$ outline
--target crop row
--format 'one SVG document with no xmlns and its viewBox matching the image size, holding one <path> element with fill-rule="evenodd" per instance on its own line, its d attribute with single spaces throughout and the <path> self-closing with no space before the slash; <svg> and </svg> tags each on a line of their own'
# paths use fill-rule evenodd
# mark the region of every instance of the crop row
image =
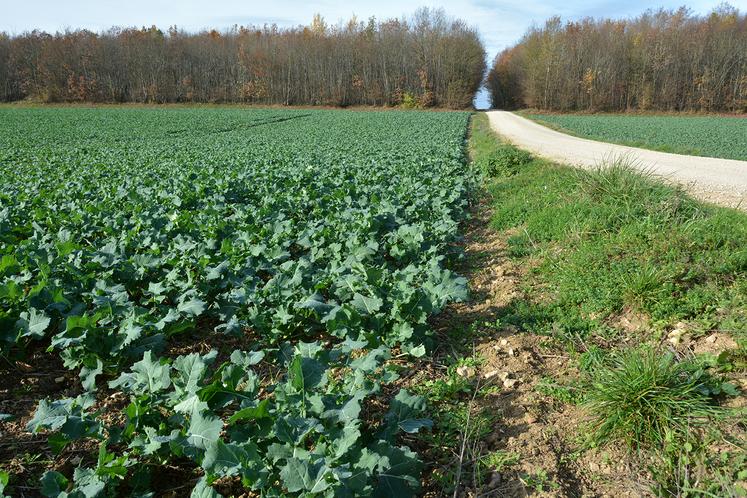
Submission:
<svg viewBox="0 0 747 498">
<path fill-rule="evenodd" d="M 419 460 L 397 437 L 430 425 L 421 415 L 423 399 L 388 387 L 399 375 L 388 359 L 396 347 L 399 354 L 421 356 L 429 349 L 428 317 L 467 293 L 465 282 L 448 269 L 471 181 L 463 155 L 467 113 L 440 113 L 241 110 L 3 109 L 0 130 L 0 164 L 4 177 L 0 192 L 0 346 L 5 359 L 22 359 L 40 346 L 60 355 L 66 367 L 80 373 L 76 396 L 41 400 L 27 429 L 48 434 L 50 447 L 56 454 L 84 444 L 98 446 L 98 456 L 88 455 L 71 475 L 49 470 L 41 479 L 45 496 L 145 495 L 158 487 L 157 469 L 174 463 L 199 478 L 192 496 L 217 496 L 213 483 L 252 489 L 267 497 L 293 494 L 405 496 L 418 488 Z M 218 343 L 228 337 L 241 347 L 230 354 L 214 349 L 206 353 L 188 345 Z M 113 407 L 108 399 L 125 400 Z"/>
</svg>

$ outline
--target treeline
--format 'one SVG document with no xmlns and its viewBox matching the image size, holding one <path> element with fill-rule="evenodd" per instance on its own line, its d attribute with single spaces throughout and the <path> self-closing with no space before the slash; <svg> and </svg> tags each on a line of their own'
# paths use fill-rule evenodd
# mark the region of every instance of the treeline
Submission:
<svg viewBox="0 0 747 498">
<path fill-rule="evenodd" d="M 164 32 L 154 27 L 147 29 L 114 28 L 102 33 L 81 30 L 52 34 L 36 31 L 14 36 L 0 33 L 0 101 L 32 99 L 48 102 L 236 102 L 293 105 L 394 105 L 460 108 L 469 107 L 486 71 L 484 47 L 476 31 L 462 21 L 448 18 L 442 10 L 419 9 L 411 18 L 361 22 L 354 18 L 345 24 L 330 26 L 318 15 L 308 27 L 280 28 L 276 26 L 238 27 L 223 32 L 209 31 L 190 33 L 174 28 Z"/>
<path fill-rule="evenodd" d="M 584 110 L 617 111 L 621 110 L 710 111 L 747 112 L 747 16 L 731 6 L 722 5 L 706 16 L 692 15 L 688 9 L 651 11 L 631 20 L 588 19 L 564 24 L 556 17 L 549 20 L 544 27 L 530 29 L 517 45 L 498 54 L 487 77 L 493 107 L 504 108 L 529 107 L 561 111 Z"/>
</svg>

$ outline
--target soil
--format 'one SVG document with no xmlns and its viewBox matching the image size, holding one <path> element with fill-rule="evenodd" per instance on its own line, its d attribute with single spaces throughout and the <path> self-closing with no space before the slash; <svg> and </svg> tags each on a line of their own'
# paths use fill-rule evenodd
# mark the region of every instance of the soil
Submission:
<svg viewBox="0 0 747 498">
<path fill-rule="evenodd" d="M 59 469 L 73 464 L 69 463 L 80 456 L 81 449 L 72 446 L 65 449 L 61 455 L 55 456 L 50 452 L 46 434 L 34 435 L 26 430 L 26 426 L 33 416 L 39 400 L 45 398 L 58 399 L 66 397 L 75 397 L 79 392 L 79 383 L 72 372 L 64 368 L 58 355 L 40 349 L 27 352 L 25 361 L 0 360 L 0 413 L 10 415 L 10 419 L 0 422 L 0 460 L 5 470 L 15 475 L 16 483 L 20 480 L 26 482 L 13 488 L 19 497 L 40 497 L 37 484 L 40 476 L 48 468 Z"/>
<path fill-rule="evenodd" d="M 500 415 L 491 433 L 479 441 L 466 441 L 464 456 L 456 462 L 465 469 L 456 494 L 448 495 L 462 497 L 521 497 L 530 496 L 563 497 L 631 497 L 650 496 L 648 475 L 633 466 L 622 449 L 582 450 L 583 427 L 589 422 L 587 414 L 578 406 L 560 402 L 537 391 L 538 384 L 550 377 L 556 381 L 577 375 L 574 364 L 563 350 L 559 350 L 544 336 L 519 331 L 513 326 L 493 326 L 512 302 L 526 299 L 519 285 L 527 270 L 507 256 L 509 232 L 500 233 L 490 226 L 491 212 L 489 201 L 484 200 L 471 211 L 473 216 L 464 228 L 464 248 L 467 257 L 464 267 L 459 269 L 470 281 L 471 296 L 469 302 L 452 304 L 435 320 L 434 327 L 442 334 L 472 325 L 476 338 L 474 349 L 481 362 L 479 367 L 465 373 L 479 387 L 489 383 L 498 387 L 489 395 L 472 399 L 472 410 L 476 413 L 486 409 Z M 477 458 L 498 450 L 518 455 L 517 463 L 490 474 L 478 483 L 466 469 Z M 426 496 L 445 496 L 438 483 L 430 482 L 426 471 Z"/>
</svg>

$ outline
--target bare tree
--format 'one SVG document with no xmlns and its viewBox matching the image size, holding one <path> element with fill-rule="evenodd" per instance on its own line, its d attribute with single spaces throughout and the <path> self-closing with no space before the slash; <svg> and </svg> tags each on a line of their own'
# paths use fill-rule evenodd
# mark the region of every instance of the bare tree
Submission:
<svg viewBox="0 0 747 498">
<path fill-rule="evenodd" d="M 366 20 L 353 19 L 332 26 L 317 14 L 309 26 L 283 29 L 273 25 L 236 27 L 220 32 L 213 30 L 190 34 L 172 26 L 165 32 L 157 28 L 115 28 L 99 33 L 82 30 L 49 34 L 36 31 L 16 36 L 0 35 L 0 100 L 8 101 L 29 98 L 46 101 L 142 102 L 241 102 L 292 105 L 410 105 L 460 108 L 469 107 L 486 71 L 484 47 L 476 31 L 461 21 L 449 18 L 442 10 L 420 9 L 410 19 Z"/>
<path fill-rule="evenodd" d="M 541 28 L 531 28 L 516 46 L 502 52 L 494 61 L 487 79 L 493 105 L 497 107 L 534 107 L 552 110 L 624 110 L 631 109 L 721 111 L 747 112 L 747 15 L 724 3 L 707 16 L 695 16 L 687 9 L 649 11 L 636 18 L 627 20 L 589 19 L 563 24 L 559 18 L 552 18 Z"/>
</svg>

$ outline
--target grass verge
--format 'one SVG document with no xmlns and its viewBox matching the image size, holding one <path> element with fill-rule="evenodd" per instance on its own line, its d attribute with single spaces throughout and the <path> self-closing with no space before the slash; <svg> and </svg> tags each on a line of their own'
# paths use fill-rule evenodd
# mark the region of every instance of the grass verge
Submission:
<svg viewBox="0 0 747 498">
<path fill-rule="evenodd" d="M 557 469 L 582 466 L 584 452 L 597 448 L 627 449 L 625 460 L 630 463 L 628 481 L 644 483 L 651 494 L 662 496 L 743 496 L 747 491 L 744 396 L 747 349 L 747 216 L 739 212 L 703 204 L 689 197 L 684 191 L 620 162 L 587 172 L 534 159 L 495 138 L 483 113 L 474 115 L 468 147 L 474 164 L 483 171 L 492 211 L 491 229 L 507 243 L 504 253 L 520 270 L 520 295 L 493 311 L 494 328 L 545 338 L 535 356 L 571 358 L 571 375 L 561 376 L 549 369 L 533 387 L 544 398 L 542 409 L 563 411 L 578 406 L 588 416 L 576 435 L 547 436 L 561 441 Z M 506 428 L 496 413 L 480 402 L 496 393 L 482 384 L 474 343 L 487 341 L 484 327 L 474 319 L 467 332 L 451 333 L 443 346 L 447 365 L 420 387 L 434 409 L 438 444 L 448 455 L 434 473 L 445 495 L 469 481 L 477 494 L 496 491 L 491 482 L 511 474 L 510 468 L 526 457 L 502 448 L 490 450 L 491 424 L 495 433 Z M 593 475 L 573 488 L 558 471 L 551 475 L 540 469 L 531 474 L 515 472 L 521 487 L 516 494 L 531 492 L 570 493 L 595 487 Z M 465 382 L 473 365 L 478 367 L 477 381 Z M 473 433 L 468 431 L 470 417 L 475 421 Z M 549 424 L 541 433 L 555 431 Z"/>
</svg>

